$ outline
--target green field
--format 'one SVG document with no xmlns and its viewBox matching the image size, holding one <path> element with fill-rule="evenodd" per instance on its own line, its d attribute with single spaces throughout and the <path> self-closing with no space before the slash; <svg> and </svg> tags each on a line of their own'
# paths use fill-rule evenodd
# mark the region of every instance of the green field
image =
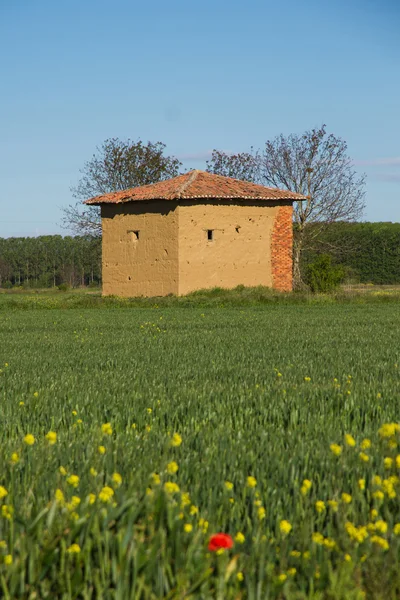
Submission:
<svg viewBox="0 0 400 600">
<path fill-rule="evenodd" d="M 36 599 L 243 598 L 333 599 L 398 598 L 400 594 L 398 562 L 400 554 L 399 470 L 397 425 L 378 431 L 383 424 L 399 422 L 400 368 L 400 303 L 274 303 L 257 306 L 164 305 L 125 309 L 99 306 L 95 309 L 12 310 L 0 300 L 0 390 L 2 426 L 0 432 L 0 597 Z M 208 550 L 209 537 L 219 531 L 236 538 L 233 548 L 219 553 Z M 354 435 L 356 446 L 345 444 L 345 433 Z M 172 446 L 174 432 L 182 437 L 182 445 Z M 35 437 L 33 446 L 23 441 L 27 433 Z M 338 456 L 330 448 L 332 442 L 342 446 Z M 56 443 L 46 437 L 49 431 L 58 434 Z"/>
</svg>

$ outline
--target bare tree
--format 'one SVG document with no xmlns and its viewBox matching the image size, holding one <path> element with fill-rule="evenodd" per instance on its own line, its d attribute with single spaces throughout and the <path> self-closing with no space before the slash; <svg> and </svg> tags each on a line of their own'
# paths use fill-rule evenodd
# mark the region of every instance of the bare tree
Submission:
<svg viewBox="0 0 400 600">
<path fill-rule="evenodd" d="M 160 142 L 144 144 L 141 140 L 135 142 L 129 139 L 124 141 L 114 138 L 105 140 L 90 160 L 86 162 L 81 172 L 82 176 L 76 187 L 71 188 L 74 197 L 80 201 L 63 209 L 62 226 L 80 235 L 101 236 L 101 224 L 99 207 L 82 205 L 82 201 L 94 196 L 158 182 L 178 175 L 181 164 L 177 158 L 164 155 L 166 145 Z"/>
<path fill-rule="evenodd" d="M 326 132 L 326 127 L 324 124 L 321 128 L 308 131 L 301 135 L 279 136 L 272 140 L 266 142 L 265 149 L 260 158 L 260 176 L 264 184 L 287 189 L 308 196 L 308 201 L 295 203 L 294 210 L 295 231 L 293 260 L 294 264 L 294 287 L 301 287 L 300 257 L 303 249 L 309 244 L 331 223 L 337 221 L 355 221 L 361 217 L 365 206 L 365 175 L 359 176 L 355 171 L 351 160 L 347 154 L 347 145 L 344 140 Z"/>
<path fill-rule="evenodd" d="M 214 149 L 210 160 L 206 162 L 207 168 L 206 167 L 207 172 L 224 176 L 252 182 L 260 182 L 259 163 L 259 158 L 258 154 L 253 152 L 253 148 L 251 148 L 251 153 L 246 153 L 230 154 L 225 152 L 216 150 Z"/>
</svg>

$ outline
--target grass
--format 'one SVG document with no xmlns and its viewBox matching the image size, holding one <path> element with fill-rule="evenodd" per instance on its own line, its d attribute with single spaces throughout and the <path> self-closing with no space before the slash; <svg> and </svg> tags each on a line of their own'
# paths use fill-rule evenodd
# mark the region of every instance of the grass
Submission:
<svg viewBox="0 0 400 600">
<path fill-rule="evenodd" d="M 51 310 L 34 310 L 31 296 L 21 296 L 24 310 L 10 310 L 9 296 L 0 297 L 0 395 L 3 426 L 0 431 L 0 484 L 4 489 L 0 521 L 0 590 L 4 598 L 102 598 L 107 599 L 152 598 L 310 598 L 349 599 L 398 597 L 400 593 L 398 523 L 397 426 L 377 433 L 382 424 L 398 422 L 398 399 L 400 391 L 398 305 L 320 300 L 318 304 L 293 296 L 270 302 L 265 291 L 236 290 L 235 294 L 203 292 L 184 299 L 122 301 L 66 294 L 49 295 Z M 207 549 L 211 534 L 224 531 L 234 539 L 234 547 L 221 554 Z M 76 309 L 71 298 L 83 298 L 97 310 Z M 345 433 L 353 434 L 357 446 L 345 444 Z M 342 447 L 337 457 L 329 447 L 334 442 Z M 172 446 L 174 432 L 182 437 L 181 445 Z M 33 446 L 23 441 L 27 433 L 35 437 Z M 45 437 L 50 431 L 57 434 L 56 444 Z M 361 448 L 364 439 L 371 439 L 371 448 Z M 341 494 L 352 495 L 348 504 Z M 303 480 L 312 482 L 306 491 Z"/>
</svg>

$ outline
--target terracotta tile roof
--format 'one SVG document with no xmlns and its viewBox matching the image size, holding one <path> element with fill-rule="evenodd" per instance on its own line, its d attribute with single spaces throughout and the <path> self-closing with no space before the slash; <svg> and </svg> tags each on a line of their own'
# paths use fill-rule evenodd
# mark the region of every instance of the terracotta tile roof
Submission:
<svg viewBox="0 0 400 600">
<path fill-rule="evenodd" d="M 255 184 L 198 170 L 194 170 L 171 179 L 157 183 L 101 195 L 87 200 L 84 204 L 97 205 L 105 203 L 111 203 L 115 204 L 133 201 L 163 199 L 167 200 L 215 198 L 234 199 L 283 200 L 306 200 L 305 196 L 292 192 Z"/>
</svg>

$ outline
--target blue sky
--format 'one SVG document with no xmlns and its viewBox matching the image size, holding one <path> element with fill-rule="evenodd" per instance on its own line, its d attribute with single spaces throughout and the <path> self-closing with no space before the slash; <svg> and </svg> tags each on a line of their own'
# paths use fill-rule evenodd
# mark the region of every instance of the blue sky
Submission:
<svg viewBox="0 0 400 600">
<path fill-rule="evenodd" d="M 186 1 L 72 0 L 63 3 L 45 0 L 0 0 L 0 237 L 60 233 L 61 207 L 74 202 L 69 188 L 79 180 L 79 170 L 105 138 L 116 137 L 166 142 L 168 152 L 181 158 L 185 168 L 204 168 L 208 153 L 214 148 L 235 152 L 262 147 L 265 141 L 279 134 L 298 133 L 326 122 L 328 131 L 346 140 L 357 170 L 368 174 L 366 220 L 400 221 L 400 36 L 400 4 L 395 0 L 324 0 L 238 1 L 204 0 L 200 3 Z"/>
</svg>

